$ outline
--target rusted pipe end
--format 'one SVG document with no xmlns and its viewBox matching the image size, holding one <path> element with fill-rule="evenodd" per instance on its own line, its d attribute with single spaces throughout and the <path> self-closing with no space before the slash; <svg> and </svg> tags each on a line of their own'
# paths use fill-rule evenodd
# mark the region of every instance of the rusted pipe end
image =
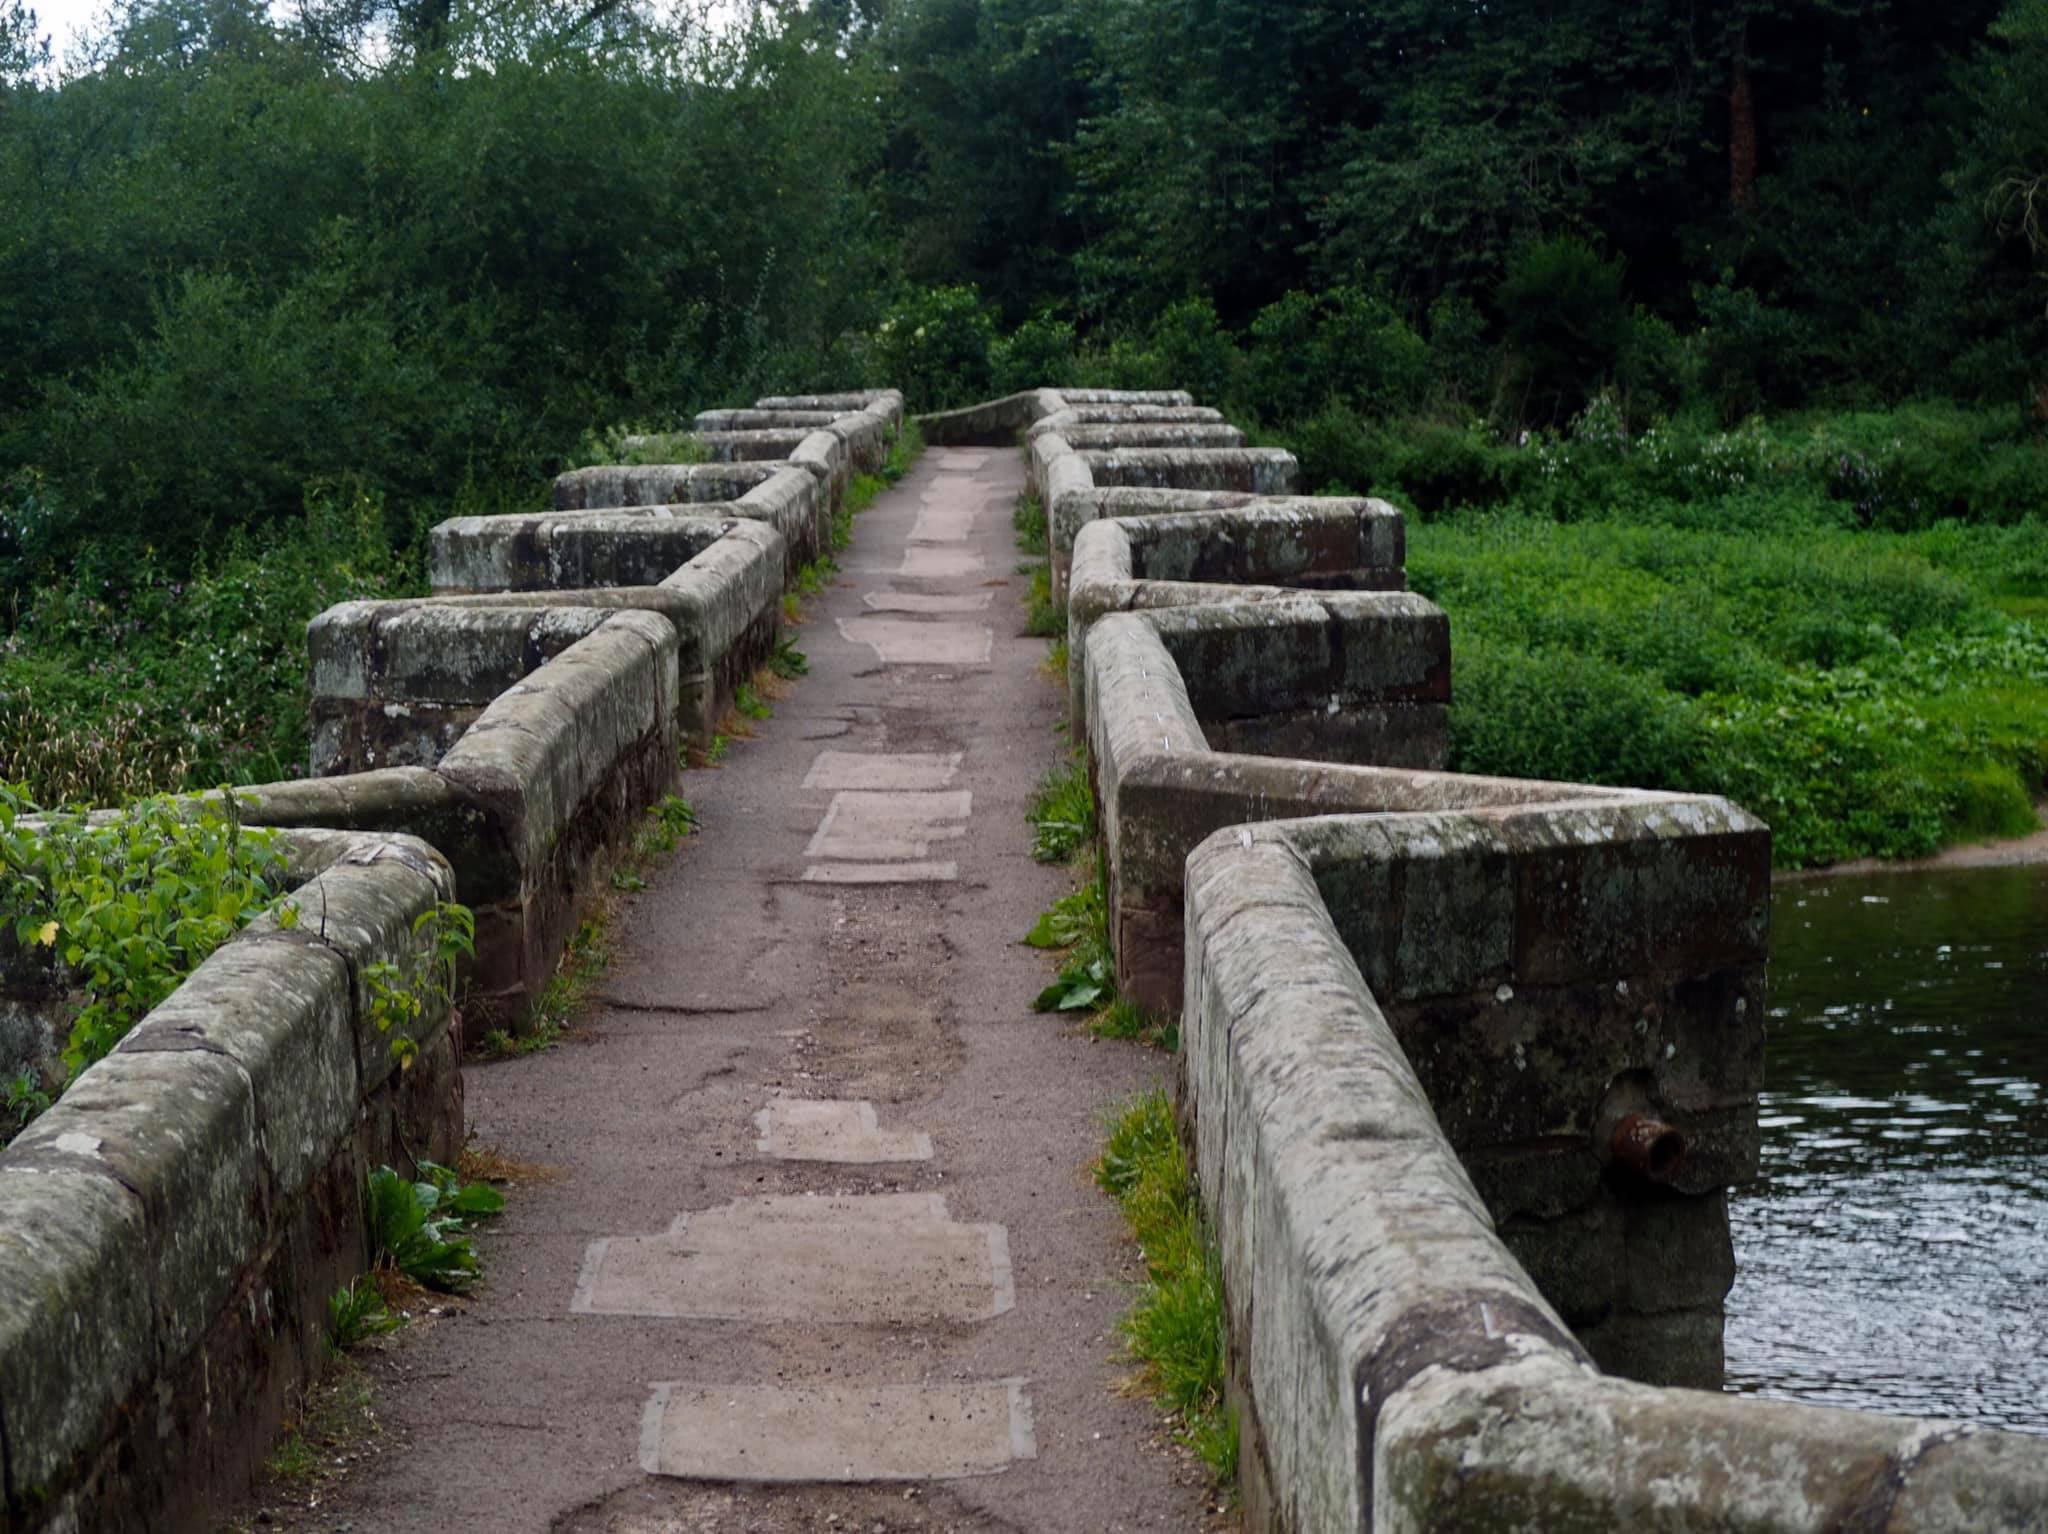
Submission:
<svg viewBox="0 0 2048 1534">
<path fill-rule="evenodd" d="M 1611 1151 L 1615 1161 L 1652 1182 L 1665 1183 L 1678 1173 L 1685 1158 L 1686 1144 L 1683 1136 L 1670 1125 L 1642 1113 L 1630 1113 L 1617 1122 L 1611 1141 Z"/>
</svg>

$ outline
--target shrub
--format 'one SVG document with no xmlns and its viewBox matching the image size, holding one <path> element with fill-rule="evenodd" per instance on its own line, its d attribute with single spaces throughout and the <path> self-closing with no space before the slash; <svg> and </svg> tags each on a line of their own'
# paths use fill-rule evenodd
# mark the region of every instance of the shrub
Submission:
<svg viewBox="0 0 2048 1534">
<path fill-rule="evenodd" d="M 1251 325 L 1246 374 L 1248 404 L 1265 419 L 1296 420 L 1333 403 L 1370 416 L 1381 416 L 1418 407 L 1429 384 L 1430 350 L 1386 300 L 1357 288 L 1341 287 L 1319 294 L 1292 292 L 1260 312 Z"/>
<path fill-rule="evenodd" d="M 1496 292 L 1508 355 L 1505 383 L 1507 413 L 1517 421 L 1552 423 L 1573 415 L 1619 367 L 1629 338 L 1631 313 L 1623 297 L 1623 262 L 1604 259 L 1580 239 L 1558 236 L 1524 245 L 1510 260 L 1506 276 Z"/>
<path fill-rule="evenodd" d="M 992 355 L 996 342 L 995 323 L 973 286 L 931 287 L 908 295 L 891 309 L 876 331 L 875 346 L 883 370 L 894 386 L 902 389 L 912 410 L 929 410 L 968 404 L 987 397 L 991 393 Z"/>
<path fill-rule="evenodd" d="M 1075 368 L 1076 340 L 1073 324 L 1045 313 L 1033 317 L 995 345 L 992 355 L 992 394 L 1003 395 L 1069 381 Z"/>
<path fill-rule="evenodd" d="M 1195 297 L 1178 302 L 1164 311 L 1152 333 L 1148 349 L 1156 360 L 1158 383 L 1141 386 L 1187 389 L 1202 403 L 1219 404 L 1235 399 L 1240 358 L 1234 340 L 1221 324 L 1208 297 Z"/>
</svg>

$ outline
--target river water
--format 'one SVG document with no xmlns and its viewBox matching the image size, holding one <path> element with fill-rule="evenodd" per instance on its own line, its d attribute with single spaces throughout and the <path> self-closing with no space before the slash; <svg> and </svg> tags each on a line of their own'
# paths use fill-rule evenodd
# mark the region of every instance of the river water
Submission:
<svg viewBox="0 0 2048 1534">
<path fill-rule="evenodd" d="M 1927 1416 L 1950 1416 L 2048 1434 L 2048 867 L 1853 876 L 1782 884 L 1775 890 L 1761 1184 L 1731 1199 L 1738 1276 L 1728 1302 L 1728 1388 L 1761 1395 Z"/>
</svg>

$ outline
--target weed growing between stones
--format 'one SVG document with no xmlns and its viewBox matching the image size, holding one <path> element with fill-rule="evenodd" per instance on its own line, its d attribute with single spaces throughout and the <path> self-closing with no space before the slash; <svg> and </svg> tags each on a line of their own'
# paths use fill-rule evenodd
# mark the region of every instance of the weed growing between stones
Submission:
<svg viewBox="0 0 2048 1534">
<path fill-rule="evenodd" d="M 286 1431 L 264 1466 L 267 1485 L 261 1488 L 262 1500 L 293 1504 L 310 1510 L 318 1504 L 328 1485 L 343 1478 L 350 1462 L 361 1457 L 379 1435 L 369 1381 L 360 1367 L 343 1357 L 325 1371 L 320 1381 L 308 1390 L 286 1425 Z M 257 1515 L 259 1525 L 272 1522 L 267 1509 Z M 229 1525 L 240 1534 L 249 1524 Z"/>
<path fill-rule="evenodd" d="M 329 1299 L 326 1338 L 331 1354 L 338 1357 L 374 1337 L 390 1333 L 404 1324 L 404 1315 L 391 1309 L 371 1276 L 364 1274 L 336 1291 Z"/>
<path fill-rule="evenodd" d="M 596 902 L 569 938 L 555 972 L 533 1005 L 520 1033 L 494 1028 L 478 1042 L 477 1056 L 484 1060 L 516 1058 L 543 1051 L 558 1040 L 581 1005 L 592 983 L 608 969 L 612 956 L 610 933 L 616 907 L 609 895 Z M 657 860 L 674 852 L 697 827 L 696 813 L 685 799 L 671 793 L 649 808 L 631 842 L 620 851 L 606 880 L 614 893 L 629 893 L 645 886 L 645 874 Z"/>
<path fill-rule="evenodd" d="M 1108 937 L 1105 884 L 1099 873 L 1093 880 L 1055 902 L 1025 937 L 1026 944 L 1041 949 L 1064 951 L 1064 957 L 1054 981 L 1039 993 L 1032 1003 L 1033 1011 L 1094 1011 L 1116 1000 L 1115 972 Z"/>
<path fill-rule="evenodd" d="M 1178 1019 L 1172 1016 L 1146 1012 L 1128 999 L 1120 997 L 1090 1019 L 1089 1030 L 1091 1037 L 1134 1041 L 1170 1053 L 1177 1053 L 1179 1040 Z"/>
<path fill-rule="evenodd" d="M 464 1293 L 480 1276 L 480 1263 L 469 1236 L 475 1222 L 498 1215 L 504 1208 L 504 1195 L 483 1183 L 463 1183 L 453 1170 L 425 1160 L 417 1162 L 419 1177 L 410 1181 L 390 1167 L 378 1167 L 369 1178 L 365 1199 L 365 1216 L 377 1271 L 394 1272 L 423 1287 L 449 1293 Z"/>
<path fill-rule="evenodd" d="M 1037 496 L 1027 491 L 1019 495 L 1013 514 L 1013 526 L 1015 530 L 1017 547 L 1024 553 L 1043 557 L 1049 555 L 1049 529 L 1045 511 Z"/>
<path fill-rule="evenodd" d="M 1104 1151 L 1095 1168 L 1096 1182 L 1120 1207 L 1139 1246 L 1147 1275 L 1119 1328 L 1148 1390 L 1178 1421 L 1178 1434 L 1223 1488 L 1234 1482 L 1238 1453 L 1238 1425 L 1224 1398 L 1225 1346 L 1220 1264 L 1215 1243 L 1201 1215 L 1198 1195 L 1165 1092 L 1157 1089 L 1133 1099 L 1112 1118 Z"/>
<path fill-rule="evenodd" d="M 1031 582 L 1027 598 L 1026 633 L 1032 637 L 1058 639 L 1067 633 L 1067 617 L 1064 605 L 1055 600 L 1052 592 L 1050 567 L 1046 564 L 1039 564 L 1031 569 Z"/>
<path fill-rule="evenodd" d="M 1049 772 L 1041 782 L 1027 816 L 1034 828 L 1033 857 L 1040 862 L 1065 862 L 1094 839 L 1096 832 L 1095 805 L 1084 762 L 1077 756 Z"/>
<path fill-rule="evenodd" d="M 786 681 L 794 681 L 808 673 L 808 657 L 787 634 L 777 637 L 775 648 L 768 662 L 768 668 L 777 677 Z"/>
<path fill-rule="evenodd" d="M 743 682 L 736 688 L 734 706 L 738 713 L 750 720 L 765 720 L 771 716 L 772 709 L 752 684 Z"/>
</svg>

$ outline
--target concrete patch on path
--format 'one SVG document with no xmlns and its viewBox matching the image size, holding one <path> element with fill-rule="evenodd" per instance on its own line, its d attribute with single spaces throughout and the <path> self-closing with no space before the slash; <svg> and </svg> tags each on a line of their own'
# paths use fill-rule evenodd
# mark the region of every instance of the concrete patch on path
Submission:
<svg viewBox="0 0 2048 1534">
<path fill-rule="evenodd" d="M 864 604 L 874 611 L 931 615 L 983 611 L 988 609 L 993 599 L 994 591 L 984 590 L 979 592 L 948 594 L 927 594 L 887 591 L 866 593 L 863 597 Z"/>
<path fill-rule="evenodd" d="M 720 1481 L 765 1482 L 858 1482 L 950 1479 L 995 1474 L 1037 1455 L 1031 1407 L 1022 1378 L 985 1383 L 932 1386 L 783 1385 L 712 1385 L 670 1381 L 656 1386 L 642 1422 L 641 1464 L 650 1474 Z"/>
<path fill-rule="evenodd" d="M 906 546 L 903 557 L 895 572 L 900 577 L 910 579 L 939 580 L 963 579 L 979 575 L 987 568 L 984 556 L 972 551 L 935 543 L 911 543 Z"/>
<path fill-rule="evenodd" d="M 918 622 L 901 619 L 861 617 L 837 620 L 842 636 L 850 642 L 870 647 L 884 665 L 982 666 L 988 664 L 993 646 L 992 630 L 986 625 L 947 621 Z M 981 562 L 976 555 L 970 568 L 978 570 Z M 914 548 L 905 563 L 919 552 Z M 936 573 L 967 573 L 962 570 Z"/>
<path fill-rule="evenodd" d="M 669 1230 L 655 1235 L 602 1238 L 589 1244 L 571 1308 L 573 1313 L 682 1319 L 821 1324 L 915 1325 L 986 1320 L 1011 1310 L 1015 1301 L 1006 1228 L 954 1222 L 940 1195 L 915 1193 L 829 1197 L 775 1196 L 743 1200 L 679 1218 Z"/>
<path fill-rule="evenodd" d="M 973 804 L 971 791 L 916 792 L 849 790 L 835 793 L 823 819 L 806 850 L 807 858 L 873 862 L 926 859 L 933 843 L 961 838 Z"/>
<path fill-rule="evenodd" d="M 959 865 L 952 861 L 927 861 L 875 863 L 843 862 L 816 863 L 805 869 L 803 882 L 851 885 L 868 885 L 947 882 L 957 882 Z"/>
<path fill-rule="evenodd" d="M 913 545 L 963 543 L 972 533 L 976 519 L 975 510 L 950 501 L 928 501 L 922 508 L 910 536 Z"/>
<path fill-rule="evenodd" d="M 933 1153 L 931 1138 L 921 1131 L 881 1130 L 874 1104 L 865 1101 L 817 1100 L 777 1096 L 756 1114 L 757 1151 L 779 1160 L 864 1164 L 931 1160 Z"/>
<path fill-rule="evenodd" d="M 962 759 L 961 752 L 869 754 L 827 750 L 818 756 L 803 781 L 805 789 L 838 790 L 931 790 L 945 788 L 956 774 Z"/>
</svg>

